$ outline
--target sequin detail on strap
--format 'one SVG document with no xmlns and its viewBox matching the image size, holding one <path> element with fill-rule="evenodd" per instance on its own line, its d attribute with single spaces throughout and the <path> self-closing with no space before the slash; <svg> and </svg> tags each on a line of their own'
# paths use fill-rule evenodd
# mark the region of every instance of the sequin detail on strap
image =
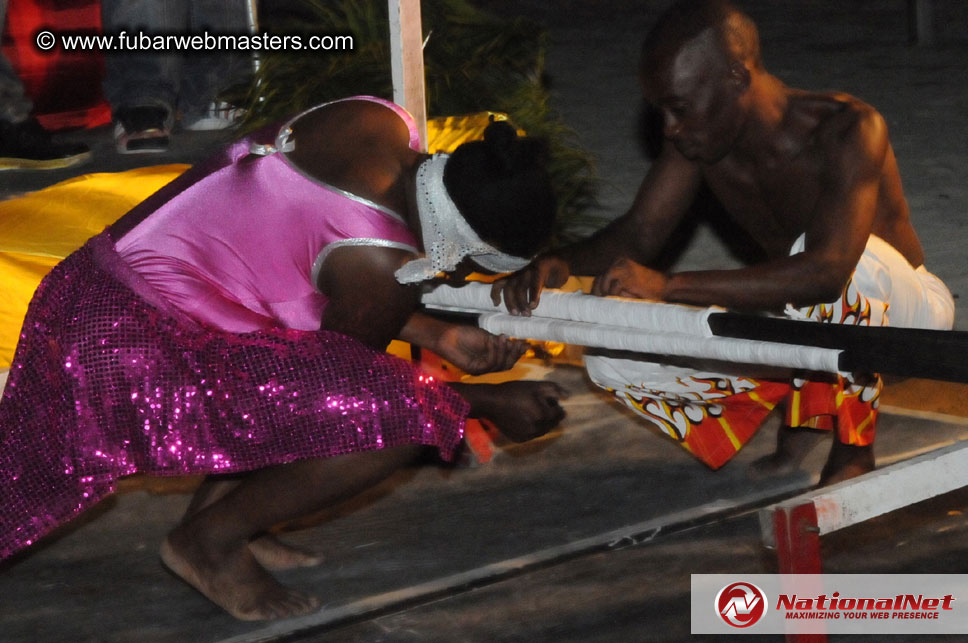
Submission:
<svg viewBox="0 0 968 643">
<path fill-rule="evenodd" d="M 150 287 L 120 261 L 103 234 L 59 264 L 40 284 L 29 309 L 0 408 L 0 430 L 4 444 L 0 459 L 0 558 L 11 555 L 112 492 L 117 478 L 138 472 L 155 475 L 189 475 L 245 471 L 311 457 L 328 457 L 407 444 L 433 445 L 450 459 L 462 437 L 468 404 L 450 389 L 406 363 L 337 333 L 282 329 L 235 334 L 184 323 L 172 311 L 149 304 Z"/>
</svg>

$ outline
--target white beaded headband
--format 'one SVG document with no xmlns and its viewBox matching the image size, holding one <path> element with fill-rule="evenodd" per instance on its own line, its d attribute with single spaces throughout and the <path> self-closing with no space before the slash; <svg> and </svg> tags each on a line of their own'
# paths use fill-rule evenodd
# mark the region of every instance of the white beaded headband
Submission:
<svg viewBox="0 0 968 643">
<path fill-rule="evenodd" d="M 395 272 L 396 281 L 406 284 L 432 279 L 440 272 L 454 270 L 463 257 L 469 257 L 483 268 L 497 273 L 512 272 L 524 267 L 531 260 L 506 254 L 480 239 L 461 214 L 448 193 L 443 180 L 445 166 L 450 158 L 448 154 L 438 153 L 421 163 L 416 172 L 416 199 L 422 234 L 425 256 L 410 261 Z"/>
</svg>

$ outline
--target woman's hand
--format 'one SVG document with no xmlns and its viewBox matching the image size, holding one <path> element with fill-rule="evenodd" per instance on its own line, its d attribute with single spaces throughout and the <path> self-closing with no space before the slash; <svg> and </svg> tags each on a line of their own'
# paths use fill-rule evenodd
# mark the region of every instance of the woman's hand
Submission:
<svg viewBox="0 0 968 643">
<path fill-rule="evenodd" d="M 487 419 L 494 423 L 501 432 L 512 441 L 523 442 L 544 435 L 556 426 L 566 415 L 558 401 L 568 396 L 568 392 L 555 382 L 539 381 L 513 381 L 494 385 L 459 383 L 451 384 L 471 405 L 471 417 Z"/>
<path fill-rule="evenodd" d="M 428 349 L 468 373 L 477 374 L 507 370 L 513 366 L 529 347 L 526 342 L 492 334 L 475 326 L 455 323 L 436 318 L 421 312 L 412 314 L 399 335 L 400 339 Z"/>
<path fill-rule="evenodd" d="M 475 326 L 452 324 L 442 332 L 435 346 L 436 353 L 467 373 L 474 375 L 509 370 L 530 347 L 526 341 L 511 339 L 503 335 L 495 335 Z"/>
<path fill-rule="evenodd" d="M 500 305 L 502 296 L 507 310 L 513 315 L 531 316 L 531 311 L 539 304 L 541 290 L 546 287 L 558 288 L 564 285 L 570 275 L 569 265 L 562 259 L 553 255 L 541 255 L 520 271 L 496 281 L 492 284 L 491 297 L 495 306 Z"/>
</svg>

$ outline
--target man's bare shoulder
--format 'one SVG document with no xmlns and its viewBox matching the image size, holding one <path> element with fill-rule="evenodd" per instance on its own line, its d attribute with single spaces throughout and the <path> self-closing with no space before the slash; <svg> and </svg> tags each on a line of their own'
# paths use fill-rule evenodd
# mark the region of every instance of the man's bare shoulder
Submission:
<svg viewBox="0 0 968 643">
<path fill-rule="evenodd" d="M 817 146 L 830 151 L 842 151 L 846 148 L 859 146 L 873 152 L 887 143 L 886 125 L 883 117 L 873 106 L 849 94 L 838 92 L 804 92 L 795 95 L 791 100 L 791 111 L 797 118 L 805 120 L 811 124 L 811 137 Z"/>
</svg>

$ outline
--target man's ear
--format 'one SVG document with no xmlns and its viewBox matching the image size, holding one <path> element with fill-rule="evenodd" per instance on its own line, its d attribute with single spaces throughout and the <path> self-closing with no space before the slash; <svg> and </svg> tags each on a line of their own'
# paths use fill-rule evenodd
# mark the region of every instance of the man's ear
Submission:
<svg viewBox="0 0 968 643">
<path fill-rule="evenodd" d="M 751 84 L 751 73 L 742 61 L 733 61 L 729 67 L 729 79 L 731 84 L 741 93 L 745 91 Z"/>
</svg>

